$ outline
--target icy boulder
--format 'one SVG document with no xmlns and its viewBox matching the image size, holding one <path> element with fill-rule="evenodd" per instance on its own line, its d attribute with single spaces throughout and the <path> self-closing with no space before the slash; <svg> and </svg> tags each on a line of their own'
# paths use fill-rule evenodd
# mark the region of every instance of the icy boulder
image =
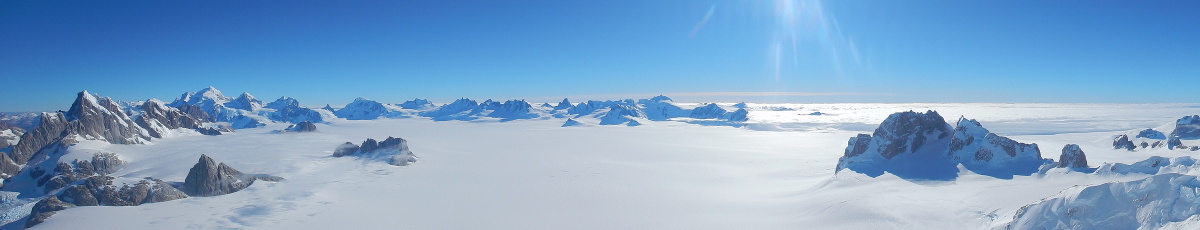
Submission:
<svg viewBox="0 0 1200 230">
<path fill-rule="evenodd" d="M 1184 221 L 1200 213 L 1200 181 L 1195 176 L 1169 173 L 1134 181 L 1109 183 L 1087 187 L 1077 187 L 1066 190 L 1060 194 L 1021 208 L 1016 213 L 1012 221 L 1006 227 L 1010 229 L 1154 229 L 1168 223 Z"/>
<path fill-rule="evenodd" d="M 1058 168 L 1087 168 L 1088 166 L 1085 154 L 1078 145 L 1074 144 L 1065 145 L 1059 158 Z"/>
<path fill-rule="evenodd" d="M 902 178 L 938 180 L 949 180 L 955 178 L 958 172 L 956 163 L 947 157 L 951 137 L 953 130 L 937 112 L 931 111 L 920 113 L 909 111 L 890 115 L 871 135 L 863 134 L 851 138 L 843 156 L 839 160 L 836 171 L 847 169 L 874 177 L 880 176 L 886 171 Z"/>
<path fill-rule="evenodd" d="M 356 145 L 350 142 L 343 143 L 336 148 L 333 154 L 334 157 L 355 156 L 364 159 L 382 160 L 392 165 L 401 166 L 405 166 L 417 161 L 416 157 L 409 149 L 405 139 L 390 137 L 381 142 L 369 138 L 360 145 Z"/>
<path fill-rule="evenodd" d="M 980 123 L 972 119 L 960 118 L 955 127 L 949 148 L 951 158 L 960 163 L 967 169 L 976 173 L 995 177 L 1008 179 L 1015 175 L 1030 175 L 1038 171 L 1038 167 L 1045 163 L 1036 144 L 1028 144 L 1017 142 L 1011 139 L 994 134 L 982 127 Z"/>
<path fill-rule="evenodd" d="M 355 100 L 344 107 L 334 112 L 334 115 L 340 118 L 344 118 L 348 120 L 372 120 L 380 117 L 387 112 L 386 108 L 381 103 L 364 98 L 356 98 Z"/>
</svg>

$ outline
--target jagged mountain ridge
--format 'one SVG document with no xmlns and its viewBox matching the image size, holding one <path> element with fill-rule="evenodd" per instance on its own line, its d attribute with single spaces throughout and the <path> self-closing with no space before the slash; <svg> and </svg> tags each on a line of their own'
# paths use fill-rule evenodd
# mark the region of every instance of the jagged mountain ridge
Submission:
<svg viewBox="0 0 1200 230">
<path fill-rule="evenodd" d="M 958 165 L 962 165 L 965 169 L 980 174 L 1000 178 L 1011 178 L 1015 175 L 1030 175 L 1038 172 L 1041 167 L 1052 160 L 1042 158 L 1041 153 L 1036 144 L 1026 144 L 992 133 L 983 127 L 978 121 L 960 118 L 955 126 L 951 126 L 935 111 L 928 111 L 924 113 L 909 111 L 890 115 L 872 134 L 860 134 L 850 139 L 843 155 L 837 164 L 836 171 L 847 169 L 874 177 L 881 175 L 886 172 L 906 179 L 921 180 L 953 180 L 959 175 Z"/>
</svg>

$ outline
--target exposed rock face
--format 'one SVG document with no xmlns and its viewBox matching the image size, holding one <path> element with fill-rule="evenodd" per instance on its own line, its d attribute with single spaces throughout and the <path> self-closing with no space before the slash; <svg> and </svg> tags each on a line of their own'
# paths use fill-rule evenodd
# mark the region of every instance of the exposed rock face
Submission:
<svg viewBox="0 0 1200 230">
<path fill-rule="evenodd" d="M 1122 134 L 1115 137 L 1113 143 L 1114 149 L 1124 149 L 1132 151 L 1133 150 L 1138 147 L 1136 146 L 1134 142 L 1131 141 L 1127 135 Z"/>
<path fill-rule="evenodd" d="M 871 135 L 861 134 L 850 139 L 848 146 L 838 164 L 836 170 L 848 169 L 874 177 L 888 172 L 903 178 L 911 178 L 945 180 L 953 179 L 957 174 L 956 163 L 949 158 L 949 144 L 953 130 L 938 113 L 931 111 L 920 113 L 909 111 L 890 115 Z"/>
<path fill-rule="evenodd" d="M 196 129 L 196 131 L 204 135 L 214 136 L 219 135 L 221 135 L 221 130 L 220 130 L 213 128 L 200 128 Z"/>
<path fill-rule="evenodd" d="M 308 121 L 304 121 L 297 124 L 290 125 L 285 130 L 284 128 L 284 132 L 313 132 L 317 131 L 317 129 L 314 123 Z"/>
<path fill-rule="evenodd" d="M 1059 158 L 1058 168 L 1087 168 L 1088 165 L 1085 154 L 1078 145 L 1074 144 L 1065 145 Z"/>
<path fill-rule="evenodd" d="M 140 126 L 146 129 L 151 136 L 157 138 L 162 138 L 169 130 L 181 128 L 194 129 L 198 128 L 203 121 L 189 116 L 181 111 L 172 107 L 168 107 L 162 104 L 162 102 L 155 100 L 149 100 L 141 106 L 143 114 L 134 121 Z"/>
<path fill-rule="evenodd" d="M 1177 120 L 1175 128 L 1171 135 L 1171 136 L 1178 137 L 1182 139 L 1200 139 L 1200 115 L 1194 115 L 1190 116 L 1186 116 Z"/>
<path fill-rule="evenodd" d="M 199 160 L 190 170 L 184 182 L 182 191 L 191 196 L 217 196 L 231 193 L 239 191 L 251 185 L 256 178 L 245 174 L 222 163 L 218 164 L 212 159 L 206 155 L 202 155 Z"/>
<path fill-rule="evenodd" d="M 361 146 L 348 142 L 338 146 L 333 153 L 334 157 L 350 156 L 353 155 L 361 158 L 382 160 L 397 166 L 404 166 L 416 162 L 416 156 L 409 150 L 406 140 L 399 138 L 389 137 L 380 143 L 370 138 L 363 142 Z"/>
<path fill-rule="evenodd" d="M 75 207 L 72 204 L 60 201 L 55 196 L 51 196 L 35 204 L 30 214 L 29 220 L 25 224 L 26 228 L 34 226 L 43 222 L 58 211 L 64 210 L 71 207 Z"/>
<path fill-rule="evenodd" d="M 178 107 L 179 111 L 185 114 L 189 117 L 193 118 L 202 122 L 213 122 L 216 120 L 201 108 L 195 105 L 187 104 L 183 104 Z"/>
<path fill-rule="evenodd" d="M 958 170 L 957 165 L 961 164 L 967 169 L 980 174 L 1001 178 L 1010 178 L 1014 175 L 1029 175 L 1036 172 L 1046 160 L 1041 159 L 1040 151 L 1035 144 L 1025 144 L 991 133 L 974 120 L 960 119 L 957 125 L 953 128 L 936 112 L 917 113 L 910 111 L 890 115 L 872 135 L 862 134 L 851 138 L 836 170 L 848 169 L 874 177 L 887 172 L 906 179 L 934 180 L 950 180 L 957 177 Z"/>
<path fill-rule="evenodd" d="M 108 98 L 99 98 L 82 90 L 66 115 L 66 120 L 70 122 L 67 126 L 67 130 L 84 138 L 103 140 L 115 144 L 138 144 L 147 142 L 150 137 L 148 133 L 140 127 L 121 110 L 120 106 Z"/>
<path fill-rule="evenodd" d="M 1010 178 L 1014 175 L 1029 175 L 1038 171 L 1038 167 L 1044 163 L 1038 145 L 1021 143 L 995 134 L 982 127 L 980 123 L 975 120 L 960 118 L 956 126 L 950 145 L 950 154 L 952 159 L 962 164 L 967 169 L 980 174 L 1001 178 Z"/>
<path fill-rule="evenodd" d="M 43 113 L 38 126 L 31 131 L 27 132 L 21 137 L 22 141 L 15 146 L 9 155 L 16 164 L 25 164 L 34 155 L 44 147 L 58 141 L 64 136 L 68 123 L 62 113 Z M 8 174 L 15 174 L 14 171 Z"/>
<path fill-rule="evenodd" d="M 1166 137 L 1162 132 L 1152 129 L 1146 129 L 1141 131 L 1135 136 L 1138 138 L 1157 139 L 1159 140 L 1166 139 Z"/>
<path fill-rule="evenodd" d="M 715 104 L 709 104 L 704 106 L 693 109 L 689 117 L 693 118 L 702 119 L 711 119 L 724 118 L 727 111 L 720 107 Z"/>
</svg>

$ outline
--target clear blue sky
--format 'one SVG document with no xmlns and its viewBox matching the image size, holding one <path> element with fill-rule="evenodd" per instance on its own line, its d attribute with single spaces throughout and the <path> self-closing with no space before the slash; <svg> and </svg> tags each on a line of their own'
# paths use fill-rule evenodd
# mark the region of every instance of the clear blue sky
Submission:
<svg viewBox="0 0 1200 230">
<path fill-rule="evenodd" d="M 233 97 L 245 90 L 265 100 L 291 95 L 307 105 L 344 104 L 359 96 L 395 103 L 418 97 L 444 101 L 458 97 L 545 100 L 568 97 L 577 99 L 674 94 L 693 100 L 831 102 L 1200 102 L 1195 86 L 1200 77 L 1200 1 L 1182 0 L 1148 1 L 727 1 L 664 0 L 658 1 L 456 1 L 4 1 L 0 2 L 0 111 L 34 111 L 66 109 L 77 91 L 84 89 L 121 100 L 173 99 L 183 92 L 214 86 Z"/>
</svg>

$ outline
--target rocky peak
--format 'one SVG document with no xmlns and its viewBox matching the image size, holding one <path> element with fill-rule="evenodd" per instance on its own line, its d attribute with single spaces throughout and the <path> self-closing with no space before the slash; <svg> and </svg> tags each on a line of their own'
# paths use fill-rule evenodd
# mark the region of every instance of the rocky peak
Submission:
<svg viewBox="0 0 1200 230">
<path fill-rule="evenodd" d="M 190 169 L 188 174 L 185 179 L 182 191 L 191 196 L 217 196 L 231 193 L 239 191 L 249 186 L 254 182 L 256 178 L 252 176 L 248 176 L 237 170 L 223 163 L 216 163 L 213 159 L 206 155 L 202 155 L 197 163 Z"/>
<path fill-rule="evenodd" d="M 141 107 L 143 113 L 134 121 L 140 126 L 146 130 L 150 136 L 157 138 L 162 138 L 166 132 L 172 129 L 184 128 L 191 129 L 199 128 L 204 121 L 196 118 L 191 117 L 183 112 L 175 108 L 166 106 L 157 100 L 152 99 L 146 101 Z"/>
<path fill-rule="evenodd" d="M 16 164 L 25 164 L 34 155 L 45 146 L 49 145 L 59 140 L 63 137 L 68 124 L 65 118 L 65 114 L 60 113 L 43 113 L 40 117 L 40 121 L 38 126 L 22 135 L 21 140 L 13 149 L 9 155 Z M 14 176 L 16 172 L 4 172 Z"/>
<path fill-rule="evenodd" d="M 574 107 L 573 106 L 567 98 L 565 98 L 555 106 L 554 105 L 553 109 L 558 110 L 568 109 L 572 107 Z"/>
<path fill-rule="evenodd" d="M 660 95 L 650 98 L 649 100 L 653 101 L 660 102 L 672 101 L 672 99 L 666 96 L 660 94 Z"/>
<path fill-rule="evenodd" d="M 1059 158 L 1058 167 L 1061 168 L 1087 168 L 1088 166 L 1085 154 L 1078 145 L 1074 144 L 1066 144 L 1062 150 L 1062 153 Z"/>
<path fill-rule="evenodd" d="M 142 144 L 150 138 L 148 132 L 137 126 L 133 120 L 123 112 L 118 105 L 108 98 L 99 98 L 83 90 L 72 105 L 70 110 L 65 114 L 66 120 L 70 122 L 67 128 L 73 133 L 85 138 L 103 140 L 115 144 Z"/>
</svg>

